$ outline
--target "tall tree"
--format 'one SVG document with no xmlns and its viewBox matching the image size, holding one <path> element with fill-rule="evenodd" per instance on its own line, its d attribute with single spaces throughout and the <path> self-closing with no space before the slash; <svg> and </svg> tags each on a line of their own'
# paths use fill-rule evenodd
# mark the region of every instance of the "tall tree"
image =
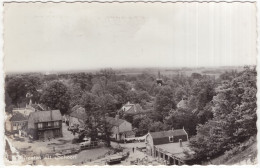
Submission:
<svg viewBox="0 0 260 168">
<path fill-rule="evenodd" d="M 92 88 L 92 84 L 91 79 L 92 81 L 93 75 L 91 74 L 82 73 L 78 73 L 76 74 L 72 74 L 72 80 L 74 84 L 78 84 L 80 86 L 81 90 L 91 91 L 89 90 Z"/>
<path fill-rule="evenodd" d="M 179 108 L 181 109 L 172 110 L 169 116 L 166 117 L 164 122 L 168 125 L 168 129 L 174 128 L 175 129 L 180 129 L 185 128 L 185 129 L 188 133 L 189 136 L 192 136 L 196 134 L 197 117 L 188 109 Z"/>
<path fill-rule="evenodd" d="M 206 156 L 215 156 L 219 154 L 223 153 L 228 150 L 249 138 L 257 133 L 256 120 L 257 120 L 256 113 L 256 90 L 256 72 L 255 68 L 246 68 L 243 72 L 239 73 L 238 76 L 234 78 L 230 81 L 226 81 L 221 84 L 216 90 L 217 95 L 213 99 L 213 119 L 208 121 L 204 125 L 200 125 L 197 129 L 198 134 L 196 136 L 191 142 L 191 146 L 196 153 L 198 158 L 202 158 Z M 206 146 L 202 144 L 205 142 Z"/>
<path fill-rule="evenodd" d="M 164 86 L 156 96 L 155 104 L 154 108 L 155 106 L 154 112 L 155 112 L 158 119 L 158 121 L 163 121 L 164 118 L 168 115 L 171 110 L 176 108 L 176 104 L 173 98 L 173 94 L 171 88 L 168 86 Z"/>
<path fill-rule="evenodd" d="M 60 110 L 62 114 L 64 114 L 68 113 L 69 107 L 70 98 L 70 94 L 67 87 L 61 82 L 57 81 L 53 81 L 45 88 L 44 88 L 40 101 L 47 106 L 52 109 L 58 109 Z"/>
<path fill-rule="evenodd" d="M 9 96 L 10 96 L 12 103 L 16 105 L 17 106 L 19 106 L 19 102 L 20 104 L 25 98 L 27 91 L 25 83 L 25 81 L 22 77 L 16 76 L 18 77 L 14 77 L 10 79 L 9 80 L 6 84 L 6 91 Z"/>
</svg>

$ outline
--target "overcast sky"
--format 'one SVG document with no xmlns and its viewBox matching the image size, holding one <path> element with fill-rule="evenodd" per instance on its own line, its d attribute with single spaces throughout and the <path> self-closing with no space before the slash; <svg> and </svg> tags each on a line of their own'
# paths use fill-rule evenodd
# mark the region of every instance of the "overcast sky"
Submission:
<svg viewBox="0 0 260 168">
<path fill-rule="evenodd" d="M 191 3 L 78 3 L 5 3 L 4 8 L 4 66 L 6 72 L 35 71 L 42 71 L 79 70 L 110 67 L 114 68 L 127 67 L 181 67 L 222 66 L 256 64 L 256 9 L 254 3 L 198 3 Z"/>
</svg>

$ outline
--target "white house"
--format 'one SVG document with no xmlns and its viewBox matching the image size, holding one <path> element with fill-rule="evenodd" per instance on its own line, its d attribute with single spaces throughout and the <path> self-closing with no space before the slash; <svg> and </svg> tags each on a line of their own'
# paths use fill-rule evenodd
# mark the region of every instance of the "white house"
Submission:
<svg viewBox="0 0 260 168">
<path fill-rule="evenodd" d="M 106 121 L 110 124 L 112 125 L 112 134 L 111 138 L 115 138 L 114 139 L 119 141 L 121 140 L 125 140 L 123 139 L 128 138 L 135 137 L 135 134 L 132 129 L 132 124 L 126 121 L 126 120 L 121 119 L 120 120 L 118 115 L 117 114 L 115 118 L 111 117 L 106 117 Z"/>
</svg>

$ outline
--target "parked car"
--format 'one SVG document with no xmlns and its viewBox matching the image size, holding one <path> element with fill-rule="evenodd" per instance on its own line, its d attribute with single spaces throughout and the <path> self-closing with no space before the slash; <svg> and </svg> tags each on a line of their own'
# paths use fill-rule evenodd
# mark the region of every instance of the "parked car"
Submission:
<svg viewBox="0 0 260 168">
<path fill-rule="evenodd" d="M 90 140 L 86 141 L 80 143 L 80 147 L 90 146 L 91 142 Z"/>
<path fill-rule="evenodd" d="M 123 156 L 113 156 L 109 157 L 106 161 L 106 164 L 111 165 L 121 163 L 122 157 Z"/>
</svg>

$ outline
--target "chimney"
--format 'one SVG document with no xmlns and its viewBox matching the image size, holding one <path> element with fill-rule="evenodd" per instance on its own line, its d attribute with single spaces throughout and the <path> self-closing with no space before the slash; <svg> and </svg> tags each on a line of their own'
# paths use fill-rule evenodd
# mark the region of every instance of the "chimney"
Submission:
<svg viewBox="0 0 260 168">
<path fill-rule="evenodd" d="M 179 139 L 180 147 L 182 147 L 182 139 Z"/>
<path fill-rule="evenodd" d="M 119 116 L 118 113 L 115 117 L 116 120 L 119 120 Z"/>
</svg>

